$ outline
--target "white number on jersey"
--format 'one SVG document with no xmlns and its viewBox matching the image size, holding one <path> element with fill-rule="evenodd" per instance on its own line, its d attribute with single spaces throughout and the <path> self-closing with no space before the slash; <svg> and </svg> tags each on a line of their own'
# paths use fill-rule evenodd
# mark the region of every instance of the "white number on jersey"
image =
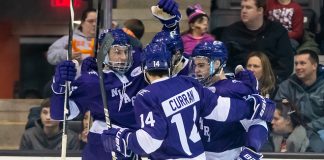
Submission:
<svg viewBox="0 0 324 160">
<path fill-rule="evenodd" d="M 171 123 L 175 123 L 178 130 L 178 132 L 180 140 L 181 145 L 183 149 L 187 155 L 192 155 L 192 153 L 190 150 L 187 137 L 185 132 L 185 128 L 182 117 L 181 113 L 176 113 L 178 114 L 173 115 L 171 121 Z M 195 143 L 201 139 L 196 126 L 195 123 L 193 125 L 192 130 L 189 137 L 190 140 Z M 194 112 L 193 121 L 194 122 L 195 122 L 196 117 L 197 115 L 196 111 L 196 107 L 193 107 Z"/>
<path fill-rule="evenodd" d="M 153 113 L 151 112 L 149 112 L 145 119 L 145 123 L 144 120 L 144 114 L 142 114 L 140 115 L 141 123 L 141 128 L 144 128 L 145 125 L 151 125 L 149 126 L 154 127 L 154 125 L 155 121 L 153 117 Z"/>
<path fill-rule="evenodd" d="M 160 66 L 159 61 L 153 61 L 153 66 L 155 67 L 159 67 Z"/>
</svg>

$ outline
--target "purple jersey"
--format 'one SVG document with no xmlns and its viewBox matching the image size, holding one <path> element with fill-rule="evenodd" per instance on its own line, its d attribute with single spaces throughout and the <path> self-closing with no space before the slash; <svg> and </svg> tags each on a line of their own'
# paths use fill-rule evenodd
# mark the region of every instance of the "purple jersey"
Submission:
<svg viewBox="0 0 324 160">
<path fill-rule="evenodd" d="M 205 150 L 208 152 L 218 152 L 216 153 L 222 152 L 240 147 L 246 145 L 246 140 L 248 135 L 245 129 L 240 122 L 217 122 L 210 120 L 201 118 L 199 122 L 200 128 L 200 135 L 202 136 L 202 140 L 204 144 Z M 225 79 L 226 80 L 221 80 L 213 84 L 213 85 L 207 88 L 219 95 L 224 96 L 236 98 L 241 98 L 248 95 L 255 93 L 255 90 L 248 85 L 246 85 L 242 82 L 237 80 Z"/>
<path fill-rule="evenodd" d="M 104 160 L 111 159 L 110 153 L 105 152 L 100 138 L 103 130 L 108 128 L 105 124 L 105 119 L 101 94 L 100 89 L 98 73 L 94 71 L 90 71 L 90 72 L 83 74 L 77 79 L 71 83 L 71 90 L 69 98 L 69 109 L 71 118 L 76 117 L 80 112 L 83 113 L 89 109 L 92 117 L 93 117 L 94 121 L 88 136 L 88 142 L 84 150 L 82 156 L 84 160 L 93 160 L 91 159 Z M 143 74 L 139 65 L 139 55 L 133 55 L 134 59 L 134 63 L 130 70 L 123 75 L 118 74 L 110 70 L 104 73 L 103 76 L 105 87 L 111 123 L 120 127 L 137 128 L 133 107 L 133 101 L 138 91 L 148 85 L 143 78 Z M 51 118 L 60 120 L 63 118 L 64 95 L 54 94 L 51 98 Z"/>
<path fill-rule="evenodd" d="M 141 128 L 128 136 L 128 148 L 139 154 L 149 154 L 152 159 L 166 159 L 189 158 L 204 158 L 204 148 L 196 125 L 200 116 L 218 121 L 236 121 L 250 115 L 251 109 L 244 100 L 221 97 L 205 88 L 197 81 L 189 77 L 180 76 L 169 79 L 158 80 L 139 92 L 136 97 L 135 102 L 135 114 L 137 122 Z"/>
<path fill-rule="evenodd" d="M 108 104 L 108 108 L 110 115 L 111 120 L 113 124 L 123 127 L 131 128 L 135 128 L 136 122 L 134 117 L 133 104 L 133 100 L 136 94 L 140 89 L 144 88 L 148 84 L 144 81 L 141 67 L 137 65 L 133 65 L 128 72 L 125 73 L 125 75 L 118 74 L 110 70 L 104 73 L 103 76 Z M 94 70 L 83 75 L 71 83 L 71 93 L 68 99 L 74 103 L 70 104 L 70 114 L 74 114 L 75 109 L 71 109 L 71 107 L 77 107 L 80 112 L 83 113 L 88 110 L 90 110 L 91 116 L 96 120 L 105 121 L 103 109 L 102 97 L 101 95 L 98 75 Z M 64 95 L 58 95 L 54 94 L 51 101 L 53 106 L 55 106 L 51 110 L 51 114 L 52 118 L 57 119 L 63 119 L 63 109 Z"/>
</svg>

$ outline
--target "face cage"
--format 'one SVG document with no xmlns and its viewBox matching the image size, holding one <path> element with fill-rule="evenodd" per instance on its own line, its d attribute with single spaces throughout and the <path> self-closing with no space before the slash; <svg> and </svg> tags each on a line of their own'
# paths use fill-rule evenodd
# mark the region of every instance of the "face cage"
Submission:
<svg viewBox="0 0 324 160">
<path fill-rule="evenodd" d="M 124 46 L 116 45 L 112 45 L 108 51 L 108 53 L 112 47 L 116 48 L 116 50 L 117 52 L 121 50 L 126 50 L 124 51 L 128 58 L 127 58 L 126 62 L 114 61 L 109 60 L 109 53 L 106 56 L 105 61 L 104 63 L 110 68 L 120 74 L 123 74 L 127 72 L 131 67 L 133 62 L 132 49 L 130 45 L 122 45 Z"/>
</svg>

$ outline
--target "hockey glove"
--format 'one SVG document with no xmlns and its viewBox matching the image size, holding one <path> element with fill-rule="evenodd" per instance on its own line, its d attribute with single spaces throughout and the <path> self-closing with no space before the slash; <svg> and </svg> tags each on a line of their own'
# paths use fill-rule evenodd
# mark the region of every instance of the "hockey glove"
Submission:
<svg viewBox="0 0 324 160">
<path fill-rule="evenodd" d="M 262 153 L 258 153 L 250 149 L 251 148 L 244 147 L 240 153 L 238 158 L 236 159 L 239 160 L 259 160 L 263 157 Z"/>
<path fill-rule="evenodd" d="M 104 130 L 101 136 L 101 137 L 105 151 L 108 152 L 112 152 L 112 151 L 121 153 L 122 155 L 126 157 L 130 157 L 132 155 L 132 151 L 128 150 L 127 149 L 127 139 L 130 134 L 131 134 L 131 130 L 130 129 L 122 128 L 111 128 L 107 130 Z"/>
<path fill-rule="evenodd" d="M 250 71 L 243 68 L 242 65 L 238 65 L 235 69 L 235 79 L 240 81 L 244 83 L 244 84 L 248 86 L 252 89 L 254 94 L 257 94 L 258 92 L 258 82 L 256 78 L 253 73 L 253 72 Z"/>
<path fill-rule="evenodd" d="M 253 106 L 254 112 L 251 118 L 251 120 L 254 119 L 260 119 L 269 122 L 273 121 L 272 120 L 275 109 L 275 104 L 269 99 L 265 98 L 260 95 L 256 94 L 252 94 L 247 97 L 246 101 L 252 105 Z"/>
<path fill-rule="evenodd" d="M 83 60 L 81 68 L 81 74 L 83 74 L 93 70 L 95 71 L 99 70 L 97 69 L 97 65 L 96 58 L 92 57 L 87 57 L 87 58 Z"/>
<path fill-rule="evenodd" d="M 159 0 L 158 4 L 159 8 L 160 8 L 165 12 L 171 15 L 177 15 L 179 13 L 178 8 L 178 4 L 173 0 Z"/>
<path fill-rule="evenodd" d="M 163 25 L 168 28 L 171 28 L 177 25 L 181 19 L 181 15 L 178 9 L 178 4 L 173 0 L 161 0 L 158 2 L 158 6 L 152 6 L 151 9 L 153 16 L 160 20 Z"/>
<path fill-rule="evenodd" d="M 65 82 L 68 81 L 72 81 L 75 79 L 76 73 L 77 71 L 75 67 L 75 63 L 71 61 L 64 61 L 60 63 L 56 66 L 55 76 L 54 74 L 54 76 L 52 85 L 52 89 L 55 94 L 64 94 L 65 90 Z"/>
</svg>

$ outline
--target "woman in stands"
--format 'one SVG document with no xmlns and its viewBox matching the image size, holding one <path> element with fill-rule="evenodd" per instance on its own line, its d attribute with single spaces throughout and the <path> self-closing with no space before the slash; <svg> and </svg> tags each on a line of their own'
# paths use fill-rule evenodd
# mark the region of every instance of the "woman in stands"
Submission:
<svg viewBox="0 0 324 160">
<path fill-rule="evenodd" d="M 277 102 L 274 117 L 271 123 L 272 125 L 272 129 L 273 133 L 271 134 L 271 138 L 270 142 L 272 147 L 272 151 L 277 152 L 323 152 L 324 143 L 321 140 L 318 134 L 310 129 L 303 121 L 301 115 L 296 106 L 290 103 L 285 99 L 281 102 Z"/>
<path fill-rule="evenodd" d="M 274 97 L 276 86 L 275 88 L 276 79 L 273 72 L 270 62 L 268 58 L 263 52 L 259 51 L 253 51 L 248 55 L 247 60 L 246 67 L 247 69 L 252 71 L 256 77 L 259 83 L 259 91 L 262 96 L 269 98 L 273 98 Z"/>
</svg>

